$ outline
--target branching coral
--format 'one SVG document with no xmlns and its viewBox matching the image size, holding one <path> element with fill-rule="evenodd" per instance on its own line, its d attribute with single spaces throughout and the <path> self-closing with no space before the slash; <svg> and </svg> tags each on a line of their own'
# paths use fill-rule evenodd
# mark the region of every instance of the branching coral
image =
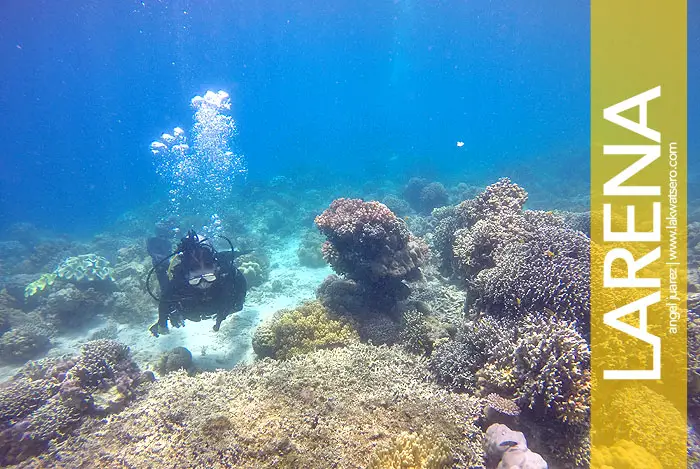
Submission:
<svg viewBox="0 0 700 469">
<path fill-rule="evenodd" d="M 512 242 L 495 250 L 491 258 L 495 266 L 481 270 L 474 276 L 471 286 L 471 290 L 476 298 L 473 305 L 474 309 L 500 314 L 505 312 L 521 315 L 526 312 L 539 312 L 546 308 L 557 313 L 557 317 L 563 320 L 575 320 L 580 331 L 585 331 L 590 311 L 590 288 L 589 239 L 580 232 L 549 225 L 537 227 L 528 234 L 529 239 Z"/>
<path fill-rule="evenodd" d="M 360 339 L 349 320 L 342 317 L 335 317 L 318 302 L 314 301 L 306 303 L 294 309 L 289 309 L 278 311 L 269 322 L 259 327 L 253 339 L 253 347 L 256 353 L 262 357 L 267 356 L 279 359 L 287 359 L 297 355 L 308 353 L 320 349 L 347 345 Z"/>
<path fill-rule="evenodd" d="M 493 354 L 499 355 L 509 353 L 513 346 L 514 328 L 506 321 L 488 316 L 484 316 L 465 323 L 455 340 L 446 341 L 436 347 L 431 356 L 429 364 L 436 380 L 451 390 L 475 392 L 477 383 L 477 373 L 487 362 Z"/>
<path fill-rule="evenodd" d="M 587 425 L 590 408 L 589 396 L 590 390 L 590 349 L 587 343 L 570 323 L 562 322 L 553 318 L 529 317 L 518 327 L 519 333 L 518 340 L 512 344 L 512 350 L 492 355 L 487 364 L 479 371 L 479 380 L 484 390 L 494 389 L 502 393 L 514 395 L 521 404 L 529 407 L 538 415 L 545 416 L 549 415 L 564 423 L 574 425 Z"/>
</svg>

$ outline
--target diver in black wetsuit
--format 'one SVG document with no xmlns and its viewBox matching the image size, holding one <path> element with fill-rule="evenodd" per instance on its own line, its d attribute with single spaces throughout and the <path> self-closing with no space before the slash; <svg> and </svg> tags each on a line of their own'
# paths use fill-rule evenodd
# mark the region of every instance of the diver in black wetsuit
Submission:
<svg viewBox="0 0 700 469">
<path fill-rule="evenodd" d="M 211 318 L 215 319 L 214 331 L 218 331 L 223 320 L 230 314 L 242 310 L 247 289 L 245 277 L 236 267 L 234 263 L 235 259 L 244 253 L 235 251 L 231 245 L 231 251 L 216 251 L 207 239 L 202 239 L 192 230 L 181 240 L 175 252 L 171 252 L 171 244 L 169 240 L 158 237 L 148 239 L 147 248 L 153 262 L 153 267 L 146 282 L 148 287 L 151 273 L 155 272 L 160 286 L 160 298 L 155 297 L 149 288 L 149 292 L 159 303 L 159 320 L 149 328 L 150 332 L 156 337 L 163 333 L 168 333 L 168 319 L 174 327 L 183 327 L 185 319 L 196 321 Z"/>
</svg>

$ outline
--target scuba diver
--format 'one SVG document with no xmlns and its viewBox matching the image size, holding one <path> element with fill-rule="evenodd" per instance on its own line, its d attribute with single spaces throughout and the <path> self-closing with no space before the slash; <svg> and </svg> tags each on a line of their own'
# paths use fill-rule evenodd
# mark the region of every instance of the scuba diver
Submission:
<svg viewBox="0 0 700 469">
<path fill-rule="evenodd" d="M 208 239 L 201 238 L 191 229 L 180 242 L 173 253 L 170 241 L 160 236 L 147 239 L 147 250 L 152 259 L 153 267 L 147 276 L 146 283 L 149 294 L 158 301 L 158 321 L 148 329 L 155 337 L 168 333 L 168 319 L 174 328 L 184 326 L 184 320 L 198 321 L 211 318 L 215 319 L 214 331 L 218 331 L 222 322 L 229 314 L 242 311 L 247 289 L 246 279 L 235 265 L 235 259 L 248 252 L 235 251 L 229 239 L 224 237 L 231 247 L 231 251 L 216 251 Z M 160 297 L 156 297 L 150 289 L 150 277 L 155 271 L 160 287 Z"/>
</svg>

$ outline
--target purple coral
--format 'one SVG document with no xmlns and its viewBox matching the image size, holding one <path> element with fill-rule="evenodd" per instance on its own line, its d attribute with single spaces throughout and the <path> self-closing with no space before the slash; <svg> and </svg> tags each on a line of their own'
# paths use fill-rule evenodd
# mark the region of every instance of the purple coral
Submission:
<svg viewBox="0 0 700 469">
<path fill-rule="evenodd" d="M 328 238 L 322 249 L 324 257 L 336 272 L 356 281 L 375 293 L 394 300 L 406 293 L 407 287 L 401 282 L 415 280 L 421 277 L 420 267 L 428 256 L 428 246 L 410 233 L 404 221 L 396 217 L 385 205 L 375 201 L 367 202 L 357 199 L 340 198 L 332 202 L 331 206 L 316 218 L 316 223 L 321 232 Z"/>
<path fill-rule="evenodd" d="M 50 441 L 59 438 L 77 425 L 85 415 L 102 411 L 94 405 L 94 399 L 100 392 L 114 388 L 117 394 L 126 399 L 131 396 L 135 387 L 139 384 L 141 375 L 139 368 L 131 359 L 128 348 L 118 342 L 110 340 L 98 340 L 86 343 L 77 359 L 48 359 L 28 363 L 9 381 L 0 385 L 0 465 L 15 464 L 45 451 Z"/>
</svg>

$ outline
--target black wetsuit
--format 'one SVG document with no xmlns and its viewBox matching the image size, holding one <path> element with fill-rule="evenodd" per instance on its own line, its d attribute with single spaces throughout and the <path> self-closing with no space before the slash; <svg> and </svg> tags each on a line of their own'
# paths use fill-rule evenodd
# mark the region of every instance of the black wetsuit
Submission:
<svg viewBox="0 0 700 469">
<path fill-rule="evenodd" d="M 236 267 L 234 262 L 237 253 L 230 251 L 221 251 L 216 254 L 218 266 L 216 273 L 216 281 L 208 288 L 202 289 L 192 286 L 188 282 L 188 273 L 182 264 L 176 265 L 172 270 L 170 279 L 167 272 L 167 263 L 157 264 L 156 272 L 161 288 L 158 322 L 151 327 L 152 334 L 158 337 L 159 329 L 167 331 L 167 320 L 175 327 L 184 326 L 184 319 L 199 321 L 203 319 L 215 318 L 214 330 L 218 330 L 222 321 L 230 314 L 242 310 L 246 294 L 247 288 L 245 277 Z"/>
</svg>

